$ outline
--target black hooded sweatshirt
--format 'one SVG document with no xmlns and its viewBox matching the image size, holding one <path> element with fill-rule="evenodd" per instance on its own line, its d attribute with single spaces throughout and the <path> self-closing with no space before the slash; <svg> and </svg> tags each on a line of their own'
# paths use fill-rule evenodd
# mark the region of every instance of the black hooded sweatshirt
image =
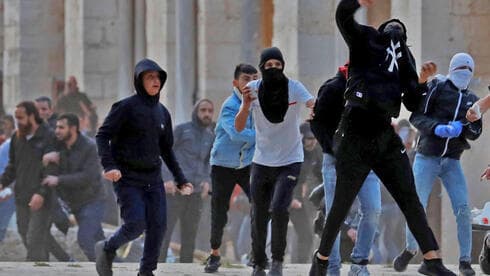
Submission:
<svg viewBox="0 0 490 276">
<path fill-rule="evenodd" d="M 159 101 L 160 93 L 151 97 L 144 89 L 142 77 L 144 71 L 155 71 L 159 72 L 161 83 L 160 92 L 167 78 L 167 73 L 153 61 L 148 59 L 143 59 L 136 65 L 134 73 L 134 83 L 136 94 L 114 103 L 103 124 L 99 129 L 96 138 L 97 145 L 102 165 L 105 171 L 116 169 L 121 170 L 122 178 L 119 182 L 124 185 L 145 186 L 162 182 L 161 171 L 161 158 L 173 174 L 179 186 L 187 182 L 182 172 L 172 149 L 173 143 L 173 137 L 171 117 L 168 111 Z"/>
<path fill-rule="evenodd" d="M 406 28 L 399 20 L 390 20 L 381 25 L 378 30 L 368 26 L 358 24 L 354 18 L 354 14 L 360 6 L 357 0 L 343 0 L 339 3 L 336 13 L 336 23 L 349 48 L 349 58 L 350 62 L 347 85 L 345 96 L 348 106 L 360 107 L 373 117 L 364 119 L 374 122 L 372 118 L 378 118 L 384 122 L 388 122 L 391 117 L 398 117 L 402 100 L 408 111 L 415 111 L 422 98 L 422 94 L 419 90 L 417 73 L 414 59 L 406 44 Z M 386 25 L 394 21 L 400 23 L 405 31 L 403 35 L 395 37 L 384 33 Z"/>
<path fill-rule="evenodd" d="M 333 154 L 333 138 L 336 130 L 341 119 L 341 115 L 344 109 L 345 102 L 344 95 L 346 84 L 346 78 L 343 72 L 339 70 L 335 76 L 324 83 L 319 89 L 313 112 L 315 115 L 310 122 L 311 129 L 322 148 L 324 153 Z"/>
</svg>

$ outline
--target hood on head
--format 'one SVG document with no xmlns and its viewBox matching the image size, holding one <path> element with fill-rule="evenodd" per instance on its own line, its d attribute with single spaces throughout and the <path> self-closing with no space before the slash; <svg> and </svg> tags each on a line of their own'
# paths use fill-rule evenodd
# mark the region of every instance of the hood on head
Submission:
<svg viewBox="0 0 490 276">
<path fill-rule="evenodd" d="M 458 53 L 454 55 L 450 62 L 449 68 L 448 77 L 455 86 L 460 89 L 463 90 L 467 89 L 470 83 L 473 76 L 474 68 L 474 63 L 473 59 L 469 54 L 465 53 Z"/>
<path fill-rule="evenodd" d="M 134 71 L 134 86 L 137 94 L 153 101 L 159 102 L 160 93 L 154 96 L 151 96 L 145 91 L 142 77 L 144 72 L 149 71 L 155 71 L 159 72 L 160 80 L 161 81 L 160 92 L 163 87 L 165 83 L 167 78 L 167 73 L 154 61 L 146 58 L 139 61 L 136 65 Z"/>
<path fill-rule="evenodd" d="M 378 27 L 378 32 L 382 34 L 388 24 L 394 22 L 395 22 L 399 23 L 402 27 L 404 33 L 402 38 L 403 38 L 405 42 L 407 39 L 407 30 L 405 24 L 398 19 L 392 19 L 388 20 L 383 23 Z"/>
<path fill-rule="evenodd" d="M 267 48 L 263 50 L 260 56 L 260 60 L 259 65 L 260 70 L 262 71 L 264 70 L 264 66 L 267 61 L 271 59 L 275 59 L 279 60 L 282 64 L 283 68 L 282 71 L 284 70 L 285 64 L 282 53 L 281 52 L 277 47 L 270 47 L 272 48 Z"/>
<path fill-rule="evenodd" d="M 459 67 L 465 66 L 469 67 L 471 72 L 475 71 L 474 70 L 474 61 L 470 54 L 464 53 L 456 53 L 452 58 L 450 62 L 449 68 L 449 72 L 453 71 Z"/>
</svg>

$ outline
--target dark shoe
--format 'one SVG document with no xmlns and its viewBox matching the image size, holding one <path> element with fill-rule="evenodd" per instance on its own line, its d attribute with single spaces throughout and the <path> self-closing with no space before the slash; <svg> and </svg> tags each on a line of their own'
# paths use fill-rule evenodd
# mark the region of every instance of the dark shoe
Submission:
<svg viewBox="0 0 490 276">
<path fill-rule="evenodd" d="M 283 262 L 279 261 L 273 260 L 269 271 L 267 275 L 270 276 L 282 276 L 283 274 L 282 275 Z"/>
<path fill-rule="evenodd" d="M 116 254 L 114 253 L 116 252 L 109 252 L 104 249 L 105 244 L 105 240 L 101 240 L 96 243 L 94 248 L 96 260 L 96 270 L 99 276 L 111 276 L 113 275 L 112 268 L 112 263 Z"/>
<path fill-rule="evenodd" d="M 211 254 L 207 259 L 205 268 L 205 272 L 208 273 L 213 273 L 218 271 L 218 269 L 221 265 L 220 260 L 220 256 L 216 256 Z"/>
<path fill-rule="evenodd" d="M 395 258 L 393 262 L 393 266 L 396 272 L 401 272 L 405 271 L 410 261 L 415 255 L 409 251 L 405 249 L 396 257 Z"/>
<path fill-rule="evenodd" d="M 317 256 L 318 250 L 316 250 L 313 255 L 311 267 L 309 272 L 309 276 L 327 276 L 328 260 L 320 260 Z"/>
<path fill-rule="evenodd" d="M 485 237 L 483 243 L 480 255 L 479 256 L 479 264 L 482 272 L 486 274 L 490 274 L 490 248 L 488 245 L 488 241 L 490 238 L 490 233 L 488 233 Z"/>
<path fill-rule="evenodd" d="M 149 271 L 151 272 L 140 272 L 136 275 L 139 276 L 156 276 L 152 273 L 154 272 Z"/>
<path fill-rule="evenodd" d="M 252 273 L 252 276 L 266 276 L 266 273 L 263 267 L 255 265 L 254 269 Z"/>
<path fill-rule="evenodd" d="M 439 259 L 425 260 L 425 258 L 418 270 L 418 272 L 424 275 L 435 276 L 456 276 L 456 274 L 452 272 L 445 267 L 442 262 L 442 259 Z"/>
<path fill-rule="evenodd" d="M 459 271 L 461 276 L 473 276 L 476 274 L 474 270 L 472 268 L 470 262 L 464 261 L 460 261 L 459 264 Z"/>
</svg>

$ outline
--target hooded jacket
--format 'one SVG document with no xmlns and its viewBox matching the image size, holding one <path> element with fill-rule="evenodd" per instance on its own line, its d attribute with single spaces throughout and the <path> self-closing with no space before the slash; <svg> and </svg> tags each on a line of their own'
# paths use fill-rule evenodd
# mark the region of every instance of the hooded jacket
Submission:
<svg viewBox="0 0 490 276">
<path fill-rule="evenodd" d="M 315 115 L 313 119 L 310 122 L 311 129 L 322 148 L 324 153 L 333 154 L 333 140 L 334 134 L 339 124 L 345 103 L 344 95 L 346 84 L 346 76 L 339 70 L 335 76 L 324 83 L 319 90 L 313 111 Z"/>
<path fill-rule="evenodd" d="M 435 79 L 427 85 L 423 91 L 426 96 L 420 105 L 419 110 L 413 113 L 410 118 L 410 122 L 418 129 L 421 134 L 417 144 L 417 152 L 425 155 L 432 156 L 446 157 L 455 159 L 459 159 L 463 151 L 470 148 L 467 139 L 471 140 L 475 140 L 480 136 L 482 129 L 482 119 L 478 120 L 472 123 L 468 123 L 465 118 L 466 112 L 479 98 L 468 90 L 459 90 L 449 79 L 443 80 Z M 460 121 L 464 124 L 462 133 L 458 137 L 452 138 L 442 138 L 434 134 L 435 127 L 440 124 L 447 124 L 452 121 Z"/>
<path fill-rule="evenodd" d="M 192 120 L 190 121 L 176 126 L 174 133 L 175 142 L 174 147 L 175 154 L 180 165 L 184 173 L 191 183 L 194 184 L 194 192 L 196 193 L 201 191 L 200 183 L 205 182 L 211 183 L 210 174 L 210 152 L 215 136 L 213 129 L 214 128 L 214 124 L 207 126 L 202 125 L 197 115 L 198 108 L 201 103 L 208 100 L 200 100 L 195 105 L 192 114 Z M 164 179 L 167 180 L 171 179 L 164 169 Z"/>
<path fill-rule="evenodd" d="M 409 112 L 416 110 L 423 95 L 417 92 L 418 84 L 418 78 L 413 57 L 406 45 L 406 34 L 400 37 L 390 37 L 383 32 L 388 23 L 395 21 L 401 24 L 405 31 L 405 27 L 399 20 L 390 20 L 381 25 L 378 30 L 368 26 L 358 24 L 354 18 L 354 14 L 360 6 L 357 0 L 343 0 L 339 3 L 336 13 L 336 22 L 341 33 L 349 48 L 349 75 L 345 97 L 349 106 L 359 107 L 378 117 L 388 120 L 392 117 L 398 117 L 402 100 Z"/>
<path fill-rule="evenodd" d="M 134 185 L 138 186 L 162 183 L 161 172 L 161 158 L 164 161 L 174 176 L 179 186 L 187 182 L 182 172 L 172 149 L 174 141 L 172 130 L 171 116 L 168 111 L 159 101 L 160 93 L 151 97 L 144 89 L 142 77 L 145 71 L 155 71 L 159 72 L 161 83 L 160 92 L 168 76 L 166 72 L 153 61 L 148 59 L 143 59 L 136 65 L 134 73 L 134 85 L 137 93 L 115 103 L 98 131 L 96 138 L 97 146 L 102 165 L 105 171 L 116 169 L 121 171 L 122 177 L 119 182 L 125 185 Z"/>
</svg>

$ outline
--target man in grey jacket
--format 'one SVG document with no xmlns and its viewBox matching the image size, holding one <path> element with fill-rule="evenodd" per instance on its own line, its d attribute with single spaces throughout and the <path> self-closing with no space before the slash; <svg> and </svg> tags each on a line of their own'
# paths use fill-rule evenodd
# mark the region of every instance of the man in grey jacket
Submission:
<svg viewBox="0 0 490 276">
<path fill-rule="evenodd" d="M 177 192 L 171 180 L 170 173 L 164 168 L 163 179 L 171 181 L 165 181 L 165 188 L 167 196 L 167 203 L 169 211 L 167 215 L 167 231 L 165 235 L 160 256 L 161 260 L 165 261 L 173 230 L 176 223 L 180 219 L 181 240 L 180 263 L 191 263 L 193 260 L 193 254 L 198 227 L 202 211 L 202 199 L 208 196 L 210 185 L 210 165 L 209 161 L 211 148 L 215 137 L 214 130 L 214 124 L 212 121 L 214 110 L 214 105 L 209 99 L 202 99 L 195 104 L 192 114 L 192 121 L 177 125 L 174 131 L 174 148 L 175 154 L 184 174 L 194 186 L 194 192 L 190 195 L 183 195 Z"/>
</svg>

